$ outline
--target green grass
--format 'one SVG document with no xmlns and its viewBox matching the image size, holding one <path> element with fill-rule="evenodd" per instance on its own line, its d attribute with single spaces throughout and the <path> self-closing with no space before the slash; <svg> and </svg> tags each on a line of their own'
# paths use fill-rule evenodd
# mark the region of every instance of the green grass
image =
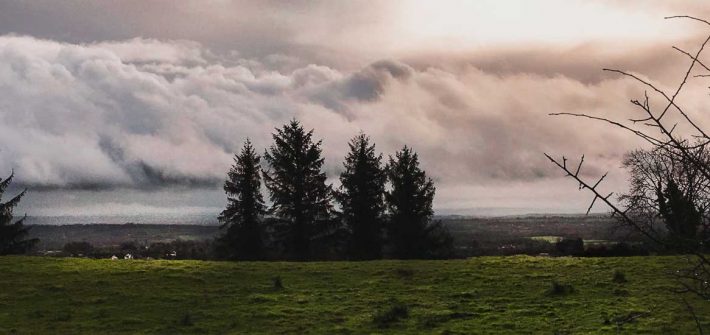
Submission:
<svg viewBox="0 0 710 335">
<path fill-rule="evenodd" d="M 285 263 L 243 263 L 188 261 L 123 261 L 26 257 L 0 257 L 0 333 L 41 334 L 155 333 L 160 334 L 223 333 L 315 333 L 328 334 L 407 333 L 463 334 L 480 333 L 537 334 L 615 334 L 619 331 L 630 334 L 694 334 L 695 325 L 678 298 L 670 291 L 676 284 L 662 273 L 683 263 L 680 257 L 581 258 L 517 257 L 483 257 L 466 260 Z M 706 327 L 710 327 L 710 304 L 692 300 Z M 623 271 L 625 282 L 614 280 L 616 270 Z M 616 322 L 625 319 L 634 320 L 620 325 Z"/>
<path fill-rule="evenodd" d="M 530 237 L 530 239 L 538 241 L 542 241 L 550 243 L 555 243 L 560 242 L 563 238 L 559 236 L 534 236 Z"/>
</svg>

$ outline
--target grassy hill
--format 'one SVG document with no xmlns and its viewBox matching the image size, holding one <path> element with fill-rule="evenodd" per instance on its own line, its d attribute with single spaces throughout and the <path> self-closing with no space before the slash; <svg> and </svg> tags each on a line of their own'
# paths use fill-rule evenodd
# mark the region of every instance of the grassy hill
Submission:
<svg viewBox="0 0 710 335">
<path fill-rule="evenodd" d="M 678 257 L 577 258 L 483 257 L 465 260 L 284 263 L 244 263 L 189 261 L 124 261 L 27 257 L 0 257 L 0 333 L 39 334 L 155 333 L 161 334 L 208 333 L 319 333 L 324 334 L 415 333 L 468 334 L 474 333 L 553 334 L 599 333 L 690 334 L 695 333 L 695 324 L 678 298 L 670 290 L 677 286 L 663 273 L 684 261 Z M 710 327 L 710 303 L 693 301 L 705 327 Z M 622 271 L 627 282 L 614 280 L 615 271 Z M 559 284 L 553 289 L 553 280 Z"/>
</svg>

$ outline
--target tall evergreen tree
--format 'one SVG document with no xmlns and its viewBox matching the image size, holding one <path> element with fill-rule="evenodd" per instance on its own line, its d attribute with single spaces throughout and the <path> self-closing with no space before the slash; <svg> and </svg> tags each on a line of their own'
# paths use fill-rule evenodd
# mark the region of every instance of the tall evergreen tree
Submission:
<svg viewBox="0 0 710 335">
<path fill-rule="evenodd" d="M 18 220 L 13 223 L 13 210 L 27 191 L 22 192 L 4 203 L 0 202 L 0 255 L 15 254 L 19 254 L 24 253 L 32 249 L 39 240 L 35 238 L 33 239 L 25 239 L 28 234 L 29 228 L 23 225 L 24 217 Z M 12 181 L 14 173 L 7 178 L 0 181 L 0 201 L 2 200 L 2 196 Z"/>
<path fill-rule="evenodd" d="M 697 208 L 693 200 L 688 196 L 682 192 L 675 181 L 671 179 L 667 183 L 665 190 L 658 192 L 658 198 L 659 214 L 663 219 L 668 230 L 674 240 L 679 243 L 683 243 L 687 241 L 692 241 L 696 236 L 698 227 L 702 225 L 703 215 Z"/>
<path fill-rule="evenodd" d="M 227 229 L 220 239 L 220 247 L 227 258 L 253 260 L 263 257 L 264 239 L 263 240 L 264 231 L 262 223 L 265 207 L 261 191 L 260 158 L 256 153 L 250 141 L 247 139 L 240 153 L 234 156 L 234 164 L 229 171 L 224 186 L 228 201 L 226 209 L 219 215 L 219 220 L 222 224 L 222 229 Z"/>
<path fill-rule="evenodd" d="M 432 223 L 433 212 L 432 205 L 435 192 L 435 188 L 431 179 L 427 177 L 425 172 L 419 168 L 418 155 L 406 146 L 402 150 L 396 153 L 394 158 L 390 157 L 387 169 L 387 176 L 392 188 L 386 194 L 386 202 L 390 216 L 387 228 L 388 237 L 394 257 L 407 259 L 418 258 L 428 258 L 448 256 L 451 246 L 452 239 L 440 222 Z"/>
<path fill-rule="evenodd" d="M 383 156 L 375 154 L 375 144 L 370 144 L 370 139 L 365 134 L 360 134 L 351 140 L 349 144 L 350 151 L 345 158 L 344 166 L 345 170 L 340 175 L 341 186 L 335 197 L 341 206 L 343 220 L 348 230 L 348 240 L 347 245 L 349 258 L 358 259 L 374 259 L 382 257 L 382 247 L 384 196 L 386 177 L 381 161 Z"/>
<path fill-rule="evenodd" d="M 313 142 L 313 130 L 305 131 L 300 123 L 294 119 L 273 134 L 274 144 L 263 155 L 270 168 L 264 174 L 265 183 L 269 191 L 272 204 L 270 211 L 281 222 L 276 233 L 275 239 L 283 243 L 287 255 L 299 260 L 307 260 L 311 255 L 314 240 L 322 238 L 328 234 L 332 207 L 332 188 L 326 184 L 326 174 L 321 171 L 324 161 L 321 155 L 321 141 Z"/>
</svg>

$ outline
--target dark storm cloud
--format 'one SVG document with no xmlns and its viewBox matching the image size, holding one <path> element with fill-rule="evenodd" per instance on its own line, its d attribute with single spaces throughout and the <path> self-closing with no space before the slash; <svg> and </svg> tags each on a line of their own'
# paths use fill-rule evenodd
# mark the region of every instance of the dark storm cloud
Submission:
<svg viewBox="0 0 710 335">
<path fill-rule="evenodd" d="M 311 99 L 318 102 L 327 108 L 344 113 L 350 117 L 348 103 L 352 102 L 359 103 L 369 103 L 377 101 L 385 92 L 386 85 L 392 80 L 406 80 L 412 76 L 414 70 L 405 64 L 390 60 L 382 60 L 371 64 L 349 75 L 337 80 L 331 80 L 322 85 L 316 86 L 307 93 Z"/>
</svg>

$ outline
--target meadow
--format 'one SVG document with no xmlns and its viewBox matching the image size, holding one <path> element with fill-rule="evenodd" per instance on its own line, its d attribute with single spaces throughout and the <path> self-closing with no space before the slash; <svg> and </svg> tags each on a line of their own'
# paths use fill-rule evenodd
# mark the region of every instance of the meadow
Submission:
<svg viewBox="0 0 710 335">
<path fill-rule="evenodd" d="M 222 262 L 175 260 L 107 260 L 14 256 L 0 257 L 0 334 L 88 334 L 101 333 L 124 334 L 233 334 L 256 333 L 360 334 L 365 333 L 398 334 L 432 333 L 441 334 L 696 334 L 696 325 L 677 295 L 672 292 L 677 284 L 664 273 L 683 264 L 684 258 L 680 256 L 606 258 L 538 257 L 525 256 L 487 257 L 442 261 L 311 262 L 307 263 L 271 262 Z M 690 299 L 705 327 L 710 326 L 710 305 Z"/>
</svg>

